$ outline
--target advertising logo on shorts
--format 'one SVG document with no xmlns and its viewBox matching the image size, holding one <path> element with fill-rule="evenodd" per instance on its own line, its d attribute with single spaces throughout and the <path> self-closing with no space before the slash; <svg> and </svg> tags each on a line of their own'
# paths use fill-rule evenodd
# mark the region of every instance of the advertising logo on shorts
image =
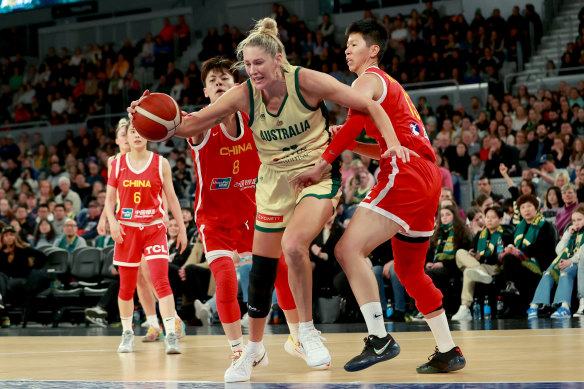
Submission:
<svg viewBox="0 0 584 389">
<path fill-rule="evenodd" d="M 257 220 L 261 222 L 268 223 L 282 223 L 283 221 L 283 216 L 281 215 L 268 215 L 257 212 Z"/>
<path fill-rule="evenodd" d="M 122 219 L 131 219 L 133 214 L 133 209 L 131 208 L 122 208 L 122 210 L 121 215 Z"/>
<path fill-rule="evenodd" d="M 229 178 L 213 178 L 211 183 L 210 190 L 214 190 L 227 189 L 230 187 L 231 177 L 227 177 Z"/>
</svg>

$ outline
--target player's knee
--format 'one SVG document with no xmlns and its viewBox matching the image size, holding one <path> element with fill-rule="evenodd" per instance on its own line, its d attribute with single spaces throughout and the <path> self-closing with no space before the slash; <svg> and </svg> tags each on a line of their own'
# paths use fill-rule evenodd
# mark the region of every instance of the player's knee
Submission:
<svg viewBox="0 0 584 389">
<path fill-rule="evenodd" d="M 223 257 L 213 261 L 210 265 L 210 267 L 213 273 L 217 287 L 216 290 L 216 297 L 219 302 L 226 303 L 237 300 L 237 287 L 238 289 L 237 277 L 233 263 L 231 258 Z"/>
<path fill-rule="evenodd" d="M 124 285 L 120 284 L 118 295 L 119 298 L 124 301 L 128 301 L 133 299 L 134 293 L 135 288 L 132 288 L 128 285 Z"/>
<path fill-rule="evenodd" d="M 161 299 L 168 296 L 173 294 L 172 290 L 169 283 L 168 278 L 159 278 L 161 279 L 153 280 L 153 285 L 158 295 L 159 299 Z"/>
<path fill-rule="evenodd" d="M 334 249 L 335 257 L 341 266 L 345 263 L 349 256 L 348 254 L 349 250 L 348 245 L 344 242 L 346 242 L 346 240 L 341 238 L 341 239 L 336 245 Z"/>
<path fill-rule="evenodd" d="M 278 262 L 278 258 L 271 258 L 254 255 L 251 269 L 249 277 L 250 277 L 248 305 L 249 316 L 253 318 L 262 318 L 267 316 L 270 308 L 272 295 L 277 274 Z"/>
<path fill-rule="evenodd" d="M 301 239 L 297 236 L 288 236 L 282 240 L 282 248 L 284 252 L 286 262 L 289 267 L 295 267 L 302 263 L 306 259 L 308 248 L 307 244 Z"/>
</svg>

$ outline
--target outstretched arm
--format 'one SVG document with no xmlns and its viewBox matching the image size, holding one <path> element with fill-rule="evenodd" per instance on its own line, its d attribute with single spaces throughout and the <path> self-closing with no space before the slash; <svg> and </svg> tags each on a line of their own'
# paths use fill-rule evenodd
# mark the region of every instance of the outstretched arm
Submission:
<svg viewBox="0 0 584 389">
<path fill-rule="evenodd" d="M 229 90 L 214 103 L 204 109 L 184 117 L 182 122 L 175 135 L 185 138 L 193 137 L 198 135 L 218 124 L 225 118 L 239 110 L 244 112 L 249 113 L 249 93 L 247 83 L 234 87 Z M 131 118 L 135 112 L 135 107 L 139 104 L 140 100 L 132 102 L 130 106 L 127 110 Z M 150 91 L 146 90 L 142 96 L 141 99 L 148 95 Z"/>
<path fill-rule="evenodd" d="M 299 81 L 300 85 L 306 85 L 310 86 L 302 91 L 315 98 L 325 99 L 354 110 L 370 117 L 383 136 L 388 147 L 400 146 L 397 136 L 389 118 L 381 106 L 372 99 L 378 81 L 371 76 L 362 76 L 358 78 L 352 88 L 339 82 L 331 76 L 326 74 L 306 69 L 302 69 L 299 73 Z M 406 157 L 401 149 L 397 154 L 398 158 L 402 158 L 405 161 L 409 160 L 409 156 Z"/>
<path fill-rule="evenodd" d="M 379 160 L 381 157 L 380 148 L 378 144 L 374 143 L 375 144 L 369 143 L 355 142 L 354 145 L 353 152 L 373 159 Z"/>
</svg>

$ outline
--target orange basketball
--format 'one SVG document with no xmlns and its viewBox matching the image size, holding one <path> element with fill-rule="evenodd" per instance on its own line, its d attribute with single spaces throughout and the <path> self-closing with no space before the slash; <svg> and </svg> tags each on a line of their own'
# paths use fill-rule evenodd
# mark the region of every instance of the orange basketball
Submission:
<svg viewBox="0 0 584 389">
<path fill-rule="evenodd" d="M 182 121 L 181 111 L 176 101 L 169 95 L 162 93 L 152 93 L 143 98 L 135 108 L 136 112 L 133 114 L 132 125 L 142 137 L 150 141 L 158 142 L 162 142 L 171 138 L 175 133 Z"/>
</svg>

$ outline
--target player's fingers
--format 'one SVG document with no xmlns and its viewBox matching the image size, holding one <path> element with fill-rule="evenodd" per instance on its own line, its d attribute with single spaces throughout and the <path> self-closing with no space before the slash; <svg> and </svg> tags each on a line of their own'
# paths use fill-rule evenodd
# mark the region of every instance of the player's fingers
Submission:
<svg viewBox="0 0 584 389">
<path fill-rule="evenodd" d="M 122 235 L 126 235 L 126 234 L 122 226 L 120 226 L 120 236 Z"/>
</svg>

